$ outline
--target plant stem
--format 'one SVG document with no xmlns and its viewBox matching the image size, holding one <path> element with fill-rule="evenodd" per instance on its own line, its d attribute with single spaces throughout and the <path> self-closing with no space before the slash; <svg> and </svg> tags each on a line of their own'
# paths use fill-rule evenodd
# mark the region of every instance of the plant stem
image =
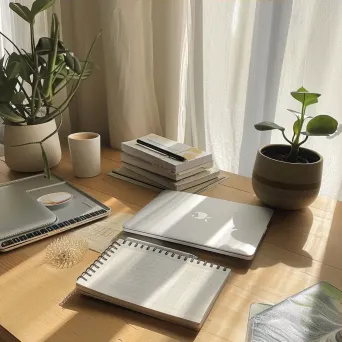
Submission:
<svg viewBox="0 0 342 342">
<path fill-rule="evenodd" d="M 304 143 L 307 139 L 307 138 L 302 141 L 301 143 L 299 142 L 301 134 L 301 133 L 305 119 L 305 115 L 306 107 L 305 103 L 306 99 L 306 95 L 304 92 L 304 97 L 302 105 L 300 121 L 299 129 L 297 133 L 295 133 L 295 138 L 293 142 L 291 144 L 291 149 L 289 154 L 285 160 L 292 163 L 296 163 L 298 157 L 299 149 L 300 145 Z"/>
<path fill-rule="evenodd" d="M 304 92 L 304 100 L 303 100 L 301 113 L 300 124 L 298 133 L 296 135 L 295 142 L 294 140 L 294 145 L 298 145 L 302 129 L 305 119 L 304 117 L 306 109 L 305 100 L 306 102 L 306 95 Z"/>
<path fill-rule="evenodd" d="M 286 161 L 290 162 L 291 163 L 296 163 L 298 156 L 299 150 L 299 146 L 297 145 L 291 145 L 291 149 L 289 154 L 286 159 Z"/>
<path fill-rule="evenodd" d="M 292 144 L 292 143 L 286 136 L 284 130 L 282 130 L 282 134 L 284 138 L 288 143 Z"/>
<path fill-rule="evenodd" d="M 38 141 L 31 142 L 15 145 L 9 146 L 12 147 L 19 147 L 24 146 L 37 144 L 41 144 L 58 132 L 58 131 L 62 125 L 63 121 L 63 118 L 61 114 L 60 122 L 54 131 L 44 138 L 42 140 Z"/>
<path fill-rule="evenodd" d="M 31 22 L 30 27 L 30 35 L 31 49 L 32 57 L 33 55 L 35 65 L 36 65 L 36 61 L 37 57 L 35 53 L 35 45 L 34 30 L 34 26 Z"/>
<path fill-rule="evenodd" d="M 56 14 L 53 14 L 51 28 L 51 39 L 55 40 L 54 41 L 53 51 L 49 53 L 48 58 L 48 75 L 46 79 L 44 80 L 43 85 L 43 95 L 47 100 L 50 103 L 52 100 L 52 85 L 54 77 L 54 72 L 58 50 L 59 25 L 59 23 Z"/>
<path fill-rule="evenodd" d="M 38 75 L 35 74 L 33 75 L 34 79 L 33 88 L 32 92 L 31 107 L 31 116 L 34 123 L 36 112 L 35 104 L 35 100 L 38 84 L 39 78 L 38 80 Z M 39 108 L 38 109 L 39 111 Z"/>
<path fill-rule="evenodd" d="M 21 56 L 24 56 L 21 52 L 18 46 L 8 37 L 0 31 L 0 35 L 2 36 L 12 44 Z"/>
<path fill-rule="evenodd" d="M 303 145 L 308 139 L 310 137 L 307 135 L 303 141 L 299 143 L 299 146 Z"/>
<path fill-rule="evenodd" d="M 82 80 L 86 67 L 89 62 L 89 59 L 92 51 L 98 38 L 100 37 L 101 32 L 99 32 L 93 41 L 93 42 L 89 50 L 85 61 L 79 77 L 76 82 L 76 84 L 66 99 L 60 106 L 60 112 L 64 112 L 64 111 L 68 106 L 75 94 Z M 52 118 L 57 116 L 58 115 L 60 114 L 55 111 L 51 113 L 52 117 Z M 64 105 L 64 109 L 63 107 Z"/>
<path fill-rule="evenodd" d="M 40 101 L 39 100 L 36 104 L 36 95 L 39 79 L 39 71 L 38 60 L 35 49 L 34 30 L 34 25 L 30 23 L 30 28 L 31 48 L 31 52 L 34 60 L 35 68 L 33 75 L 33 87 L 32 91 L 31 108 L 31 117 L 34 124 L 36 114 L 39 110 L 38 106 Z M 37 103 L 37 108 L 35 107 L 36 105 Z"/>
<path fill-rule="evenodd" d="M 55 96 L 57 94 L 69 84 L 72 79 L 72 77 L 70 77 L 66 82 L 65 80 L 67 77 L 62 81 L 65 81 L 65 83 L 52 94 Z"/>
<path fill-rule="evenodd" d="M 30 102 L 30 98 L 25 89 L 24 90 L 23 82 L 20 83 L 19 81 L 19 86 L 21 90 L 24 94 L 26 98 L 27 101 Z"/>
</svg>

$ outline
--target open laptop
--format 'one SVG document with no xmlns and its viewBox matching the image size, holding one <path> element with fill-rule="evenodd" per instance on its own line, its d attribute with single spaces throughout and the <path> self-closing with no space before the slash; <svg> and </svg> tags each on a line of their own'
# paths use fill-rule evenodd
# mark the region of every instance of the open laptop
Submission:
<svg viewBox="0 0 342 342">
<path fill-rule="evenodd" d="M 6 183 L 0 184 L 0 253 L 9 251 L 15 249 L 44 238 L 54 235 L 93 221 L 106 216 L 110 213 L 110 209 L 90 196 L 75 188 L 63 180 L 53 175 L 51 179 L 45 178 L 44 174 L 39 174 Z M 58 204 L 54 206 L 45 207 L 38 199 L 45 195 L 58 192 L 65 192 L 72 196 L 72 199 L 65 203 Z"/>
<path fill-rule="evenodd" d="M 266 231 L 273 213 L 272 209 L 244 204 L 182 192 L 168 191 L 163 192 L 141 210 L 137 214 L 124 224 L 124 230 L 129 232 L 198 248 L 243 259 L 252 259 L 261 240 Z"/>
</svg>

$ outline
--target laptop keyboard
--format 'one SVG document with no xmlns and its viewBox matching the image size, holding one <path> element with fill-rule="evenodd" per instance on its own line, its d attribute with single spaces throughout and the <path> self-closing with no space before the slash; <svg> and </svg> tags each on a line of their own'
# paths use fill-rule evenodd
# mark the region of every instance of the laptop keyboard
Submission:
<svg viewBox="0 0 342 342">
<path fill-rule="evenodd" d="M 22 244 L 23 242 L 27 243 L 27 240 L 38 240 L 37 237 L 42 236 L 38 239 L 44 238 L 47 235 L 53 235 L 66 230 L 76 227 L 80 225 L 89 221 L 93 221 L 97 216 L 102 216 L 108 212 L 104 209 L 84 215 L 82 215 L 76 218 L 46 227 L 30 232 L 31 233 L 21 234 L 20 236 L 5 240 L 1 243 L 1 247 L 5 248 L 14 245 Z"/>
</svg>

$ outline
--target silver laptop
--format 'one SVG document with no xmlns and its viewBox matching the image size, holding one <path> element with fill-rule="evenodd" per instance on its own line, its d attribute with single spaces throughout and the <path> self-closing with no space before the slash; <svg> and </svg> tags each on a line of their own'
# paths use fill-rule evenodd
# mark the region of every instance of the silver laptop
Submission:
<svg viewBox="0 0 342 342">
<path fill-rule="evenodd" d="M 2 186 L 0 192 L 0 240 L 23 233 L 24 233 L 36 228 L 42 228 L 50 224 L 53 224 L 57 219 L 56 215 L 45 207 L 44 205 L 32 199 L 30 195 L 22 190 L 12 186 Z"/>
<path fill-rule="evenodd" d="M 132 218 L 124 224 L 124 231 L 190 246 L 243 259 L 252 259 L 261 240 L 266 231 L 273 213 L 272 209 L 244 204 L 177 191 L 164 191 L 141 210 Z"/>
</svg>

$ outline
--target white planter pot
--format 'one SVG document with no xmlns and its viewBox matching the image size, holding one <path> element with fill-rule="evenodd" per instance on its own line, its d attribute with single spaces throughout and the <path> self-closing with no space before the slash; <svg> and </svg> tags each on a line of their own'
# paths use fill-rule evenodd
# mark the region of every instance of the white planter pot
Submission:
<svg viewBox="0 0 342 342">
<path fill-rule="evenodd" d="M 31 142 L 40 141 L 53 132 L 56 128 L 56 124 L 55 119 L 46 123 L 37 125 L 19 126 L 14 126 L 6 125 L 4 133 L 4 143 L 5 161 L 9 168 L 16 171 L 25 172 L 38 172 L 44 170 L 44 166 L 40 144 L 34 144 L 17 147 L 12 146 Z M 50 168 L 55 166 L 61 161 L 61 147 L 58 132 L 44 142 L 43 144 L 47 157 Z"/>
</svg>

